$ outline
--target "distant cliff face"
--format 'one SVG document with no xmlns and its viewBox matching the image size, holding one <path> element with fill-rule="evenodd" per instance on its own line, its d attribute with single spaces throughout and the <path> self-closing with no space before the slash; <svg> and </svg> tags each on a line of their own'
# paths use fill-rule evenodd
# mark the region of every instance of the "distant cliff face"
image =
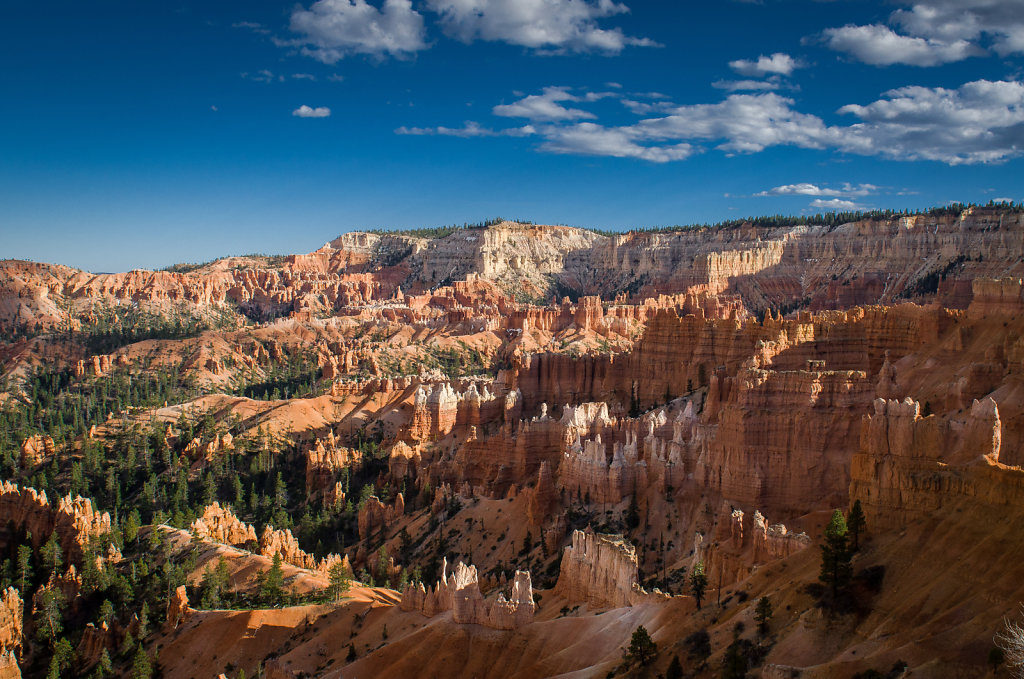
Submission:
<svg viewBox="0 0 1024 679">
<path fill-rule="evenodd" d="M 1024 215 L 997 208 L 969 208 L 961 214 L 921 215 L 859 221 L 832 228 L 823 226 L 699 228 L 668 232 L 633 232 L 609 238 L 581 228 L 503 222 L 486 228 L 460 229 L 442 238 L 431 239 L 395 234 L 347 233 L 311 253 L 278 258 L 227 258 L 185 273 L 137 271 L 95 275 L 60 266 L 11 261 L 0 262 L 0 327 L 51 328 L 72 321 L 97 301 L 196 306 L 201 311 L 217 305 L 240 308 L 258 318 L 302 311 L 334 311 L 349 306 L 390 299 L 399 288 L 416 292 L 473 278 L 491 281 L 507 294 L 522 299 L 542 299 L 566 293 L 640 299 L 662 293 L 696 292 L 737 294 L 748 309 L 837 309 L 909 299 L 940 299 L 947 307 L 964 308 L 971 302 L 973 279 L 1024 275 Z"/>
</svg>

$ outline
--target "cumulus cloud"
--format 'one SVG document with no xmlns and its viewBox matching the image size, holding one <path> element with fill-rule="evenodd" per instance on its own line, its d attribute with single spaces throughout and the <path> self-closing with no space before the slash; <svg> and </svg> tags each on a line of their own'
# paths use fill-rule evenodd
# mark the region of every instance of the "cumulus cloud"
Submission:
<svg viewBox="0 0 1024 679">
<path fill-rule="evenodd" d="M 856 210 L 861 208 L 855 202 L 841 199 L 817 199 L 811 202 L 810 207 L 814 208 L 825 209 L 852 210 Z"/>
<path fill-rule="evenodd" d="M 628 12 L 626 5 L 609 0 L 474 0 L 427 0 L 427 6 L 440 15 L 441 26 L 447 35 L 467 43 L 478 40 L 503 42 L 540 50 L 585 52 L 594 51 L 617 53 L 627 46 L 655 46 L 650 39 L 626 36 L 620 28 L 601 28 L 597 20 Z"/>
<path fill-rule="evenodd" d="M 639 158 L 657 162 L 685 159 L 703 150 L 703 142 L 729 154 L 758 152 L 773 146 L 790 146 L 904 160 L 930 160 L 953 165 L 998 162 L 1024 154 L 1024 84 L 1016 81 L 979 81 L 964 84 L 957 89 L 909 87 L 892 90 L 873 103 L 844 105 L 838 113 L 858 119 L 849 125 L 827 125 L 821 117 L 796 110 L 794 100 L 775 93 L 731 94 L 718 103 L 677 106 L 666 102 L 654 111 L 654 105 L 623 98 L 623 103 L 641 115 L 651 115 L 629 125 L 610 126 L 597 123 L 592 113 L 566 108 L 557 102 L 574 96 L 564 88 L 548 88 L 541 93 L 506 106 L 522 108 L 515 113 L 534 122 L 532 132 L 542 137 L 541 150 L 557 153 Z M 839 189 L 809 184 L 792 184 L 766 191 L 763 195 L 802 195 L 845 198 L 867 195 L 878 188 L 868 184 L 845 184 Z M 496 107 L 495 114 L 512 115 L 508 108 Z M 473 136 L 477 133 L 462 131 L 461 136 Z"/>
<path fill-rule="evenodd" d="M 758 197 L 777 196 L 852 196 L 859 197 L 869 195 L 878 189 L 876 185 L 866 184 L 853 185 L 845 182 L 841 188 L 822 187 L 811 183 L 799 183 L 795 184 L 783 185 L 753 194 Z"/>
<path fill-rule="evenodd" d="M 739 74 L 751 78 L 758 78 L 770 75 L 789 75 L 800 66 L 799 62 L 787 54 L 783 53 L 775 53 L 770 56 L 761 55 L 756 61 L 750 60 L 736 60 L 729 62 L 729 66 Z"/>
<path fill-rule="evenodd" d="M 293 116 L 303 118 L 325 118 L 331 116 L 331 110 L 327 107 L 316 107 L 314 108 L 307 105 L 303 105 L 291 112 Z"/>
<path fill-rule="evenodd" d="M 984 35 L 991 40 L 993 49 L 1001 55 L 1024 52 L 1024 0 L 919 0 L 908 10 L 898 10 L 892 14 L 892 20 L 911 34 L 947 41 L 977 40 Z"/>
<path fill-rule="evenodd" d="M 584 122 L 565 127 L 552 127 L 543 132 L 547 140 L 540 146 L 543 150 L 555 153 L 564 154 L 603 156 L 626 158 L 635 158 L 660 163 L 685 159 L 694 153 L 694 147 L 687 143 L 679 143 L 668 145 L 644 145 L 637 142 L 643 139 L 643 135 L 633 128 L 623 127 L 605 127 L 594 123 Z"/>
<path fill-rule="evenodd" d="M 827 29 L 824 33 L 827 45 L 835 51 L 844 52 L 865 63 L 878 66 L 901 64 L 926 67 L 959 61 L 985 52 L 964 39 L 950 42 L 935 39 L 900 35 L 884 25 L 873 24 L 861 26 L 849 25 L 839 28 Z"/>
<path fill-rule="evenodd" d="M 297 8 L 291 15 L 290 29 L 303 37 L 283 43 L 299 47 L 303 53 L 325 63 L 332 64 L 349 55 L 358 54 L 404 56 L 426 48 L 423 16 L 413 9 L 411 0 L 385 0 L 379 9 L 363 0 L 317 0 L 309 9 Z"/>
<path fill-rule="evenodd" d="M 721 103 L 680 106 L 671 110 L 667 116 L 642 120 L 634 126 L 647 138 L 654 140 L 722 140 L 717 148 L 729 152 L 756 152 L 770 146 L 791 145 L 807 148 L 822 148 L 828 145 L 834 135 L 820 118 L 792 110 L 793 100 L 774 93 L 759 94 L 732 94 Z"/>
<path fill-rule="evenodd" d="M 493 114 L 504 117 L 519 117 L 526 118 L 532 121 L 541 121 L 546 122 L 562 120 L 589 119 L 597 118 L 594 114 L 580 109 L 563 107 L 559 102 L 578 102 L 582 100 L 594 101 L 590 95 L 582 98 L 569 93 L 568 88 L 560 87 L 547 87 L 538 95 L 530 95 L 510 104 L 497 105 L 493 109 Z"/>
<path fill-rule="evenodd" d="M 782 85 L 781 81 L 777 79 L 771 79 L 767 80 L 745 80 L 733 81 L 721 80 L 713 82 L 712 87 L 729 91 L 770 91 L 780 89 Z"/>
<path fill-rule="evenodd" d="M 823 35 L 826 44 L 834 50 L 847 53 L 859 60 L 872 65 L 885 66 L 897 63 L 918 66 L 935 66 L 986 54 L 989 47 L 1002 56 L 1024 52 L 1024 0 L 918 0 L 908 9 L 895 10 L 890 16 L 890 24 L 902 30 L 901 34 L 882 24 L 852 25 L 826 30 Z"/>
<path fill-rule="evenodd" d="M 441 126 L 429 128 L 401 126 L 394 131 L 398 134 L 405 135 L 426 136 L 435 135 L 467 138 L 476 137 L 494 137 L 498 136 L 521 137 L 533 135 L 536 131 L 532 125 L 526 125 L 521 127 L 496 130 L 483 127 L 478 123 L 473 121 L 467 121 L 462 128 L 452 128 Z"/>
<path fill-rule="evenodd" d="M 839 112 L 859 117 L 862 122 L 843 129 L 842 144 L 844 150 L 861 154 L 913 160 L 924 159 L 940 161 L 951 165 L 996 162 L 1021 155 L 1024 150 L 1024 83 L 1013 81 L 994 81 L 980 80 L 964 84 L 957 89 L 914 87 L 900 88 L 887 92 L 884 98 L 867 105 L 849 105 L 841 108 Z"/>
</svg>

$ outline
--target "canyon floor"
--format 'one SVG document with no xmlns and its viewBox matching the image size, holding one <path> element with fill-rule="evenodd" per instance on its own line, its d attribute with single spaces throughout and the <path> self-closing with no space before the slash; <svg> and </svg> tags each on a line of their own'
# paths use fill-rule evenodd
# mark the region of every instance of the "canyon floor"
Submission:
<svg viewBox="0 0 1024 679">
<path fill-rule="evenodd" d="M 95 274 L 55 264 L 0 260 L 0 678 L 57 676 L 264 677 L 862 677 L 1007 677 L 993 640 L 1024 599 L 1024 212 L 1008 207 L 957 207 L 912 214 L 877 214 L 819 224 L 776 217 L 707 227 L 616 234 L 512 222 L 418 232 L 345 234 L 309 254 L 226 258 L 159 271 Z M 823 544 L 838 512 L 844 518 L 845 576 L 823 579 Z M 648 657 L 633 644 L 641 627 L 657 647 Z"/>
</svg>

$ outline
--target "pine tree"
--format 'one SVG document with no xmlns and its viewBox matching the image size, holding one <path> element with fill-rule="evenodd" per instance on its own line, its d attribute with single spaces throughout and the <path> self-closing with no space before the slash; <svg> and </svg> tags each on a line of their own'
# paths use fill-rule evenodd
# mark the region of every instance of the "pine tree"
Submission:
<svg viewBox="0 0 1024 679">
<path fill-rule="evenodd" d="M 141 643 L 139 643 L 133 659 L 131 679 L 151 679 L 152 675 L 152 666 L 149 657 Z"/>
<path fill-rule="evenodd" d="M 849 584 L 852 576 L 851 554 L 847 538 L 848 530 L 846 522 L 841 511 L 836 510 L 825 530 L 824 542 L 821 547 L 822 557 L 821 569 L 819 579 L 830 587 L 833 600 L 837 599 L 840 592 L 844 591 Z"/>
<path fill-rule="evenodd" d="M 261 596 L 265 602 L 271 605 L 278 603 L 281 599 L 283 595 L 283 576 L 282 561 L 280 551 L 274 554 L 271 567 L 265 574 L 260 590 Z"/>
<path fill-rule="evenodd" d="M 337 601 L 347 592 L 351 585 L 351 578 L 348 571 L 343 562 L 339 561 L 332 565 L 329 571 L 329 591 L 333 600 Z"/>
<path fill-rule="evenodd" d="M 48 574 L 54 574 L 58 573 L 63 562 L 63 552 L 55 532 L 53 532 L 45 544 L 41 547 L 41 560 L 47 570 Z"/>
<path fill-rule="evenodd" d="M 65 638 L 61 638 L 55 645 L 53 651 L 47 675 L 47 679 L 60 679 L 65 676 L 65 672 L 71 665 L 74 655 L 73 649 L 69 641 Z"/>
<path fill-rule="evenodd" d="M 690 577 L 690 589 L 696 601 L 698 610 L 700 610 L 704 595 L 708 582 L 703 562 L 697 562 L 693 567 Z"/>
<path fill-rule="evenodd" d="M 27 599 L 28 595 L 28 588 L 31 583 L 32 577 L 32 568 L 31 564 L 32 556 L 32 550 L 29 545 L 23 544 L 18 547 L 17 555 L 19 588 L 21 592 L 22 599 Z"/>
<path fill-rule="evenodd" d="M 769 630 L 770 621 L 773 615 L 773 608 L 769 596 L 764 596 L 758 602 L 755 612 L 755 620 L 757 623 L 759 633 L 763 636 L 767 634 Z"/>
<path fill-rule="evenodd" d="M 678 656 L 674 656 L 668 667 L 665 674 L 665 679 L 682 679 L 683 675 L 682 667 Z"/>
<path fill-rule="evenodd" d="M 651 638 L 645 627 L 641 625 L 637 627 L 632 636 L 629 647 L 624 653 L 623 657 L 628 662 L 638 662 L 642 665 L 646 666 L 657 655 L 657 645 Z"/>
<path fill-rule="evenodd" d="M 852 540 L 851 551 L 856 552 L 859 548 L 859 536 L 866 526 L 866 519 L 859 499 L 853 503 L 847 518 L 847 526 Z"/>
<path fill-rule="evenodd" d="M 356 660 L 358 656 L 353 643 L 350 642 L 348 652 L 346 656 L 346 662 L 350 663 Z"/>
</svg>

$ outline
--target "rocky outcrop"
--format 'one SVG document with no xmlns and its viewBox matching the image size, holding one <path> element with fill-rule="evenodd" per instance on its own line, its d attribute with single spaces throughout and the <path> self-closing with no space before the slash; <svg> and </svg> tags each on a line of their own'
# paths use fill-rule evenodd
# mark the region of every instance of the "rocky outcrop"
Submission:
<svg viewBox="0 0 1024 679">
<path fill-rule="evenodd" d="M 252 550 L 266 557 L 271 557 L 280 553 L 282 561 L 298 567 L 327 575 L 334 564 L 344 563 L 348 571 L 352 573 L 347 557 L 332 554 L 320 559 L 302 550 L 293 534 L 288 530 L 275 530 L 270 526 L 265 526 L 263 532 L 257 537 L 254 527 L 238 519 L 229 508 L 216 502 L 205 508 L 203 514 L 190 525 L 190 531 L 198 538 L 222 543 Z"/>
<path fill-rule="evenodd" d="M 77 661 L 83 669 L 89 669 L 99 663 L 104 649 L 113 654 L 116 647 L 114 636 L 105 620 L 98 628 L 92 623 L 88 623 L 83 631 L 81 639 L 75 651 L 75 656 Z"/>
<path fill-rule="evenodd" d="M 17 660 L 22 645 L 23 625 L 23 614 L 24 606 L 17 590 L 10 586 L 0 597 L 0 679 L 20 679 L 21 675 Z"/>
<path fill-rule="evenodd" d="M 364 540 L 373 535 L 382 527 L 389 525 L 400 517 L 404 515 L 405 509 L 404 496 L 399 492 L 390 506 L 384 504 L 375 496 L 370 496 L 359 511 L 357 517 L 357 526 L 360 539 Z"/>
<path fill-rule="evenodd" d="M 600 534 L 575 530 L 572 536 L 572 544 L 565 547 L 555 591 L 570 602 L 584 602 L 595 608 L 612 608 L 628 606 L 643 600 L 645 593 L 638 582 L 638 566 L 635 548 L 620 536 Z"/>
<path fill-rule="evenodd" d="M 512 630 L 532 622 L 536 608 L 533 598 L 530 574 L 526 571 L 516 571 L 509 599 L 501 591 L 495 600 L 488 603 L 481 594 L 476 567 L 459 562 L 450 575 L 447 571 L 447 559 L 442 564 L 441 580 L 432 588 L 424 587 L 423 583 L 410 583 L 403 591 L 399 606 L 404 611 L 417 611 L 429 618 L 447 611 L 452 611 L 452 621 L 463 624 L 477 624 L 500 630 Z"/>
<path fill-rule="evenodd" d="M 164 629 L 164 633 L 172 631 L 188 620 L 195 611 L 189 605 L 189 601 L 185 585 L 181 585 L 175 589 L 168 599 Z"/>
<path fill-rule="evenodd" d="M 965 499 L 992 507 L 996 513 L 999 507 L 1024 502 L 1024 475 L 1019 468 L 1000 464 L 1003 428 L 997 403 L 991 398 L 974 401 L 969 411 L 961 414 L 923 416 L 920 403 L 908 397 L 902 401 L 878 399 L 874 404 L 874 413 L 864 417 L 859 450 L 853 459 L 850 493 L 852 499 L 860 499 L 870 524 L 882 529 L 895 528 L 938 511 L 945 505 Z"/>
<path fill-rule="evenodd" d="M 344 468 L 358 463 L 363 457 L 358 450 L 339 445 L 333 431 L 329 431 L 326 438 L 319 439 L 309 448 L 305 451 L 306 461 L 306 491 L 311 496 L 330 494 L 337 480 L 339 472 Z"/>
<path fill-rule="evenodd" d="M 343 563 L 350 575 L 352 571 L 347 555 L 343 557 L 336 554 L 332 554 L 320 559 L 302 550 L 297 541 L 289 529 L 275 530 L 268 524 L 260 535 L 258 551 L 262 555 L 271 558 L 280 553 L 282 561 L 304 569 L 317 572 L 325 576 L 329 574 L 331 568 L 338 563 Z"/>
<path fill-rule="evenodd" d="M 559 503 L 558 493 L 553 481 L 550 465 L 547 461 L 541 463 L 536 482 L 529 495 L 527 507 L 527 519 L 530 526 L 538 527 L 543 525 L 554 511 Z"/>
<path fill-rule="evenodd" d="M 38 435 L 26 438 L 21 447 L 21 463 L 23 467 L 28 468 L 34 467 L 53 455 L 55 451 L 55 445 L 51 436 Z"/>
<path fill-rule="evenodd" d="M 190 527 L 190 531 L 198 538 L 236 546 L 254 545 L 257 541 L 255 530 L 251 525 L 246 524 L 236 517 L 228 506 L 221 507 L 217 501 L 205 508 L 202 515 L 195 520 Z"/>
<path fill-rule="evenodd" d="M 752 516 L 737 508 L 727 509 L 723 508 L 713 534 L 708 536 L 698 533 L 694 538 L 694 553 L 693 562 L 703 562 L 710 582 L 723 587 L 745 579 L 760 565 L 788 557 L 801 551 L 812 545 L 812 539 L 804 533 L 794 533 L 782 524 L 770 525 L 760 511 L 755 510 Z"/>
<path fill-rule="evenodd" d="M 94 511 L 91 501 L 85 498 L 68 496 L 59 498 L 56 507 L 50 503 L 45 493 L 31 488 L 20 488 L 15 484 L 5 481 L 0 484 L 0 515 L 17 527 L 31 533 L 34 549 L 40 546 L 55 532 L 64 552 L 71 562 L 81 566 L 86 547 L 91 539 L 109 533 L 111 529 L 111 520 L 109 514 Z"/>
</svg>

